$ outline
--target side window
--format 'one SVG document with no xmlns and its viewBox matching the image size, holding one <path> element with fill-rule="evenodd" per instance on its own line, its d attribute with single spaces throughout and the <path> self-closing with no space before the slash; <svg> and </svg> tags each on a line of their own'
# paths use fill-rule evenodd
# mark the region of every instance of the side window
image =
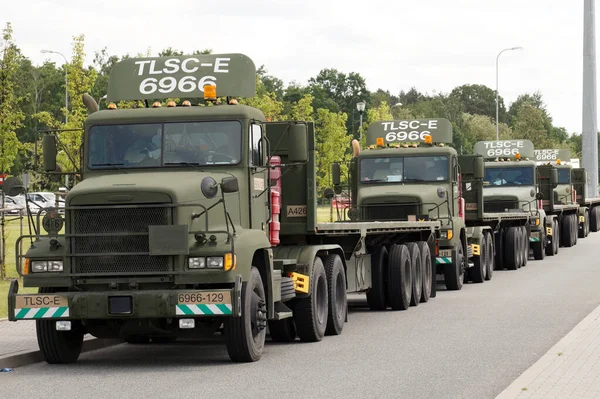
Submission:
<svg viewBox="0 0 600 399">
<path fill-rule="evenodd" d="M 251 124 L 250 145 L 250 157 L 251 165 L 256 166 L 263 166 L 263 162 L 262 141 L 262 131 L 261 126 L 256 124 Z"/>
</svg>

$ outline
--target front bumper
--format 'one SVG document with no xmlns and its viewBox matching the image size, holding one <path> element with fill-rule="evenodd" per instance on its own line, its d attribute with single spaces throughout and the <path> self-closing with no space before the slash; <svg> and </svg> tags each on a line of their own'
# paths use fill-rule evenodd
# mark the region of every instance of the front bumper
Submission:
<svg viewBox="0 0 600 399">
<path fill-rule="evenodd" d="M 241 301 L 242 279 L 241 275 L 236 275 L 234 287 L 230 289 L 210 289 L 194 290 L 190 289 L 170 290 L 112 291 L 92 292 L 60 292 L 44 294 L 18 294 L 18 280 L 11 281 L 8 297 L 8 317 L 10 321 L 44 319 L 76 320 L 95 319 L 110 319 L 114 320 L 183 317 L 187 318 L 198 317 L 241 317 Z"/>
</svg>

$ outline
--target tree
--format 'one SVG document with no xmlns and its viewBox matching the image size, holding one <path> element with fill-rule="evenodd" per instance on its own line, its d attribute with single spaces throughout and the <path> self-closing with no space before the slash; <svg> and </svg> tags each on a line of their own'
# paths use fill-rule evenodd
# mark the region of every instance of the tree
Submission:
<svg viewBox="0 0 600 399">
<path fill-rule="evenodd" d="M 16 158 L 20 144 L 17 138 L 16 132 L 22 124 L 24 115 L 19 106 L 22 98 L 15 96 L 15 84 L 16 76 L 19 66 L 21 55 L 13 40 L 12 36 L 13 32 L 11 24 L 7 23 L 6 27 L 2 30 L 2 43 L 0 49 L 2 58 L 0 60 L 0 173 L 10 170 Z"/>
<path fill-rule="evenodd" d="M 257 95 L 254 97 L 239 100 L 240 104 L 244 104 L 261 110 L 263 113 L 267 121 L 278 121 L 282 119 L 283 103 L 277 100 L 275 93 L 269 92 L 266 90 L 259 76 L 257 74 Z"/>
<path fill-rule="evenodd" d="M 534 148 L 553 148 L 554 144 L 546 127 L 546 118 L 543 111 L 529 103 L 526 103 L 522 105 L 513 121 L 512 131 L 513 130 L 512 138 L 517 139 L 526 139 L 532 141 Z"/>
<path fill-rule="evenodd" d="M 484 85 L 474 84 L 465 84 L 452 90 L 449 97 L 458 99 L 461 112 L 476 115 L 484 115 L 496 120 L 496 102 L 495 91 Z M 499 112 L 499 122 L 505 121 L 506 111 L 503 98 L 498 96 Z"/>
<path fill-rule="evenodd" d="M 324 189 L 330 186 L 331 178 L 331 166 L 333 162 L 342 161 L 345 153 L 349 149 L 351 138 L 347 133 L 346 129 L 347 115 L 344 113 L 333 113 L 326 109 L 318 109 L 315 117 L 316 145 L 317 189 L 320 197 L 322 196 Z"/>
<path fill-rule="evenodd" d="M 312 106 L 313 97 L 309 94 L 307 94 L 296 103 L 291 105 L 291 108 L 288 119 L 302 121 L 313 121 L 313 116 L 314 110 Z"/>
</svg>

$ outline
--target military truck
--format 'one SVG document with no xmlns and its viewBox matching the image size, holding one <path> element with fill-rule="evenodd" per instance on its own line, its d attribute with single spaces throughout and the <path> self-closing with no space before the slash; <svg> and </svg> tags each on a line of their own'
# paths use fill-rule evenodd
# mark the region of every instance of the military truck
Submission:
<svg viewBox="0 0 600 399">
<path fill-rule="evenodd" d="M 350 165 L 352 205 L 348 213 L 350 219 L 357 221 L 370 221 L 374 222 L 408 220 L 415 217 L 419 220 L 436 220 L 442 223 L 441 232 L 436 255 L 436 274 L 443 275 L 446 288 L 450 290 L 461 290 L 464 281 L 482 282 L 491 279 L 493 270 L 493 250 L 494 240 L 492 236 L 493 228 L 505 228 L 513 232 L 512 225 L 524 225 L 529 217 L 522 212 L 507 212 L 488 214 L 475 214 L 466 219 L 463 177 L 465 170 L 460 166 L 461 158 L 454 149 L 445 145 L 452 142 L 452 126 L 446 118 L 431 119 L 380 121 L 370 124 L 367 131 L 367 149 L 359 153 L 355 151 L 355 157 Z M 483 159 L 475 160 L 477 166 L 470 172 L 477 182 L 483 178 L 484 168 Z M 475 195 L 470 205 L 473 210 L 481 209 L 482 199 Z M 474 160 L 467 159 L 464 167 Z"/>
<path fill-rule="evenodd" d="M 552 232 L 559 238 L 552 237 L 552 247 L 547 247 L 547 255 L 552 251 L 557 254 L 559 247 L 570 247 L 576 245 L 581 230 L 583 237 L 587 236 L 589 224 L 588 209 L 577 202 L 571 179 L 571 167 L 568 163 L 570 158 L 569 150 L 563 149 L 536 149 L 535 153 L 540 189 L 543 197 L 542 204 L 546 214 L 556 216 L 552 228 L 547 228 L 548 232 Z"/>
<path fill-rule="evenodd" d="M 18 280 L 11 281 L 8 297 L 10 321 L 35 320 L 40 350 L 48 363 L 71 363 L 78 359 L 85 333 L 102 338 L 121 338 L 132 344 L 170 342 L 178 338 L 223 332 L 230 359 L 239 362 L 257 361 L 262 357 L 267 327 L 273 340 L 321 341 L 324 335 L 340 335 L 347 317 L 346 290 L 365 291 L 371 286 L 371 257 L 364 243 L 394 243 L 394 237 L 412 235 L 424 258 L 435 251 L 439 222 L 389 223 L 376 226 L 316 224 L 316 174 L 314 124 L 300 121 L 267 123 L 261 110 L 240 104 L 237 98 L 255 96 L 256 69 L 252 60 L 240 53 L 127 59 L 116 64 L 110 73 L 106 110 L 99 110 L 96 102 L 87 94 L 82 95 L 89 112 L 83 131 L 80 169 L 75 171 L 80 181 L 67 193 L 64 218 L 54 207 L 45 210 L 35 235 L 19 237 L 16 244 L 17 269 L 26 287 L 39 287 L 39 294 L 19 294 Z M 406 297 L 400 276 L 411 266 L 407 246 L 394 247 L 388 280 L 390 301 L 395 308 L 404 307 Z M 57 150 L 65 150 L 58 133 L 46 132 L 43 137 L 44 170 L 57 175 Z M 3 188 L 13 194 L 26 191 L 21 181 L 6 181 Z M 136 101 L 137 107 L 122 110 L 116 105 L 122 101 Z M 19 252 L 20 242 L 27 240 L 30 245 L 25 253 Z M 382 263 L 381 249 L 373 261 Z"/>
<path fill-rule="evenodd" d="M 485 160 L 484 199 L 486 212 L 502 212 L 508 209 L 520 209 L 530 214 L 530 224 L 527 230 L 528 240 L 524 254 L 523 266 L 527 264 L 530 248 L 535 260 L 544 259 L 548 240 L 546 233 L 546 227 L 552 228 L 555 215 L 546 215 L 541 203 L 541 196 L 538 190 L 536 171 L 536 163 L 534 159 L 534 144 L 528 140 L 501 140 L 499 141 L 481 141 L 476 143 L 474 147 L 474 153 L 483 156 Z"/>
</svg>

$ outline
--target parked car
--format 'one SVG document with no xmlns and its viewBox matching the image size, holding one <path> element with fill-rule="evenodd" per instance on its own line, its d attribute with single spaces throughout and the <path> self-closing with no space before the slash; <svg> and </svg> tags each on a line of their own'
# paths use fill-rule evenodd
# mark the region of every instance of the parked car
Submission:
<svg viewBox="0 0 600 399">
<path fill-rule="evenodd" d="M 26 203 L 25 196 L 23 195 L 18 195 L 20 196 L 9 197 L 14 201 L 21 207 L 21 211 L 24 211 L 26 207 Z M 29 204 L 29 210 L 31 214 L 36 215 L 37 215 L 38 212 L 40 208 L 41 207 L 37 205 L 30 201 L 29 200 L 28 206 Z"/>
<path fill-rule="evenodd" d="M 28 193 L 28 200 L 43 208 L 56 207 L 56 195 L 51 192 L 34 192 L 32 193 Z M 59 197 L 58 202 L 59 213 L 64 213 L 65 201 Z"/>
<path fill-rule="evenodd" d="M 4 209 L 7 209 L 6 214 L 11 215 L 17 215 L 21 214 L 21 211 L 25 209 L 25 204 L 18 201 L 13 198 L 14 197 L 5 196 L 4 201 Z"/>
</svg>

